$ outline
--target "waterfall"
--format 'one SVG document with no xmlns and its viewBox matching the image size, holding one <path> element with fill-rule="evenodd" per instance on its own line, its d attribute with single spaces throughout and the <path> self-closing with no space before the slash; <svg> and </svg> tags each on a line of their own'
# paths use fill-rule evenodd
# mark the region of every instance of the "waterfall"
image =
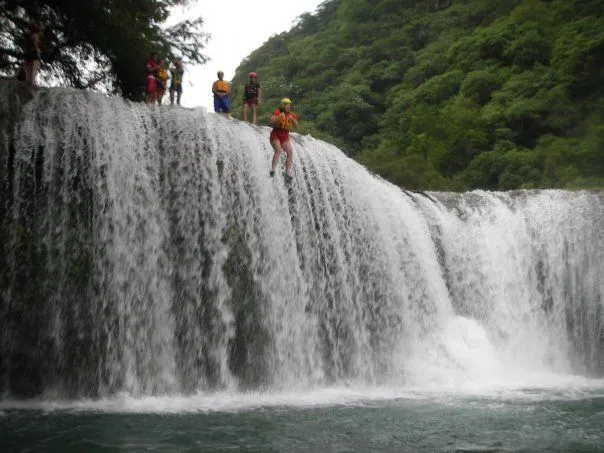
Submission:
<svg viewBox="0 0 604 453">
<path fill-rule="evenodd" d="M 0 161 L 2 165 L 0 223 L 0 394 L 13 396 L 96 397 L 123 392 L 135 395 L 188 394 L 201 391 L 303 390 L 335 385 L 441 386 L 546 373 L 604 375 L 604 195 L 600 192 L 531 191 L 510 193 L 411 193 L 378 178 L 330 144 L 293 133 L 294 181 L 289 185 L 280 174 L 270 179 L 268 172 L 272 156 L 267 127 L 257 127 L 198 109 L 137 104 L 97 94 L 67 89 L 38 90 L 27 98 L 9 82 L 0 83 Z"/>
</svg>

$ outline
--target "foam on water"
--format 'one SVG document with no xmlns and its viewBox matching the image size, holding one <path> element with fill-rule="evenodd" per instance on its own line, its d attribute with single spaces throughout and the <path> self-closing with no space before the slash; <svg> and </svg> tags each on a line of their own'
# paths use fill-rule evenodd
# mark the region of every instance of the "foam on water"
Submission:
<svg viewBox="0 0 604 453">
<path fill-rule="evenodd" d="M 391 404 L 401 405 L 419 403 L 461 404 L 465 401 L 478 399 L 485 402 L 513 402 L 572 401 L 604 397 L 604 380 L 587 379 L 582 377 L 554 375 L 531 376 L 524 382 L 510 382 L 500 385 L 466 387 L 454 390 L 433 387 L 427 388 L 398 388 L 382 387 L 360 388 L 329 388 L 300 392 L 238 392 L 232 393 L 216 392 L 191 395 L 158 397 L 133 397 L 127 394 L 95 400 L 86 399 L 74 400 L 6 400 L 0 402 L 0 414 L 16 410 L 52 412 L 57 411 L 77 412 L 132 413 L 167 413 L 230 412 L 252 411 L 264 408 L 298 408 L 303 409 L 336 406 L 381 406 Z"/>
</svg>

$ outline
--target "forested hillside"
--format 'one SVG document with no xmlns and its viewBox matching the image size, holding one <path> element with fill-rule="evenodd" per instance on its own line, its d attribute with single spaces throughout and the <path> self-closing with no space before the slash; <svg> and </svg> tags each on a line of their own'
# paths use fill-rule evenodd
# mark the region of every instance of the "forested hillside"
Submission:
<svg viewBox="0 0 604 453">
<path fill-rule="evenodd" d="M 374 172 L 404 187 L 438 190 L 602 187 L 604 183 L 604 1 L 595 0 L 328 0 L 313 14 L 304 14 L 290 31 L 271 38 L 239 65 L 234 81 L 236 108 L 241 106 L 241 91 L 250 70 L 257 71 L 265 95 L 260 118 L 265 124 L 279 97 L 290 96 L 301 119 L 302 131 L 335 143 Z"/>
</svg>

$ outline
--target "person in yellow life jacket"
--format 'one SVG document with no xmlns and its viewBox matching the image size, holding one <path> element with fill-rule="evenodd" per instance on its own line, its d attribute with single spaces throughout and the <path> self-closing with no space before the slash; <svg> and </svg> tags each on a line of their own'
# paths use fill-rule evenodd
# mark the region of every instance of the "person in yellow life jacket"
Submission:
<svg viewBox="0 0 604 453">
<path fill-rule="evenodd" d="M 218 71 L 217 75 L 219 79 L 213 83 L 212 87 L 212 91 L 214 95 L 214 108 L 216 113 L 223 113 L 227 114 L 230 112 L 229 99 L 230 88 L 228 82 L 223 80 L 224 75 L 223 71 Z"/>
<path fill-rule="evenodd" d="M 280 103 L 279 107 L 273 113 L 269 121 L 273 128 L 270 134 L 270 142 L 274 150 L 272 165 L 269 176 L 273 177 L 282 151 L 286 152 L 287 157 L 285 165 L 285 177 L 287 182 L 291 182 L 292 178 L 291 171 L 293 156 L 293 150 L 289 137 L 289 133 L 294 127 L 298 127 L 298 116 L 292 110 L 292 101 L 288 98 L 283 98 Z"/>
<path fill-rule="evenodd" d="M 166 63 L 163 59 L 159 59 L 156 74 L 156 98 L 158 105 L 161 105 L 164 96 L 166 91 L 167 83 L 169 76 L 166 65 Z"/>
</svg>

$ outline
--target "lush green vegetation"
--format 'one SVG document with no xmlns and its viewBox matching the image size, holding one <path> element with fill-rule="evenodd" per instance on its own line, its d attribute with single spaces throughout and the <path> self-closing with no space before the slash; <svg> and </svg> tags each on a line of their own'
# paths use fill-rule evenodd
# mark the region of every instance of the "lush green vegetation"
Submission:
<svg viewBox="0 0 604 453">
<path fill-rule="evenodd" d="M 241 64 L 233 81 L 239 106 L 242 87 L 250 70 L 257 71 L 265 95 L 260 117 L 264 123 L 281 96 L 291 96 L 301 117 L 302 133 L 309 133 L 337 144 L 350 155 L 384 177 L 405 187 L 441 190 L 543 188 L 604 187 L 604 1 L 595 0 L 328 0 L 313 14 L 304 14 L 290 31 L 271 38 Z"/>
<path fill-rule="evenodd" d="M 44 26 L 41 42 L 43 69 L 41 75 L 51 79 L 52 83 L 84 89 L 91 88 L 117 94 L 132 100 L 142 100 L 144 93 L 144 63 L 151 51 L 158 51 L 160 55 L 170 58 L 178 56 L 186 62 L 203 63 L 208 59 L 202 52 L 208 36 L 202 32 L 202 18 L 183 21 L 169 27 L 165 25 L 172 7 L 192 2 L 193 0 L 26 0 L 0 0 L 0 75 L 14 76 L 22 59 L 30 23 L 39 22 Z"/>
</svg>

